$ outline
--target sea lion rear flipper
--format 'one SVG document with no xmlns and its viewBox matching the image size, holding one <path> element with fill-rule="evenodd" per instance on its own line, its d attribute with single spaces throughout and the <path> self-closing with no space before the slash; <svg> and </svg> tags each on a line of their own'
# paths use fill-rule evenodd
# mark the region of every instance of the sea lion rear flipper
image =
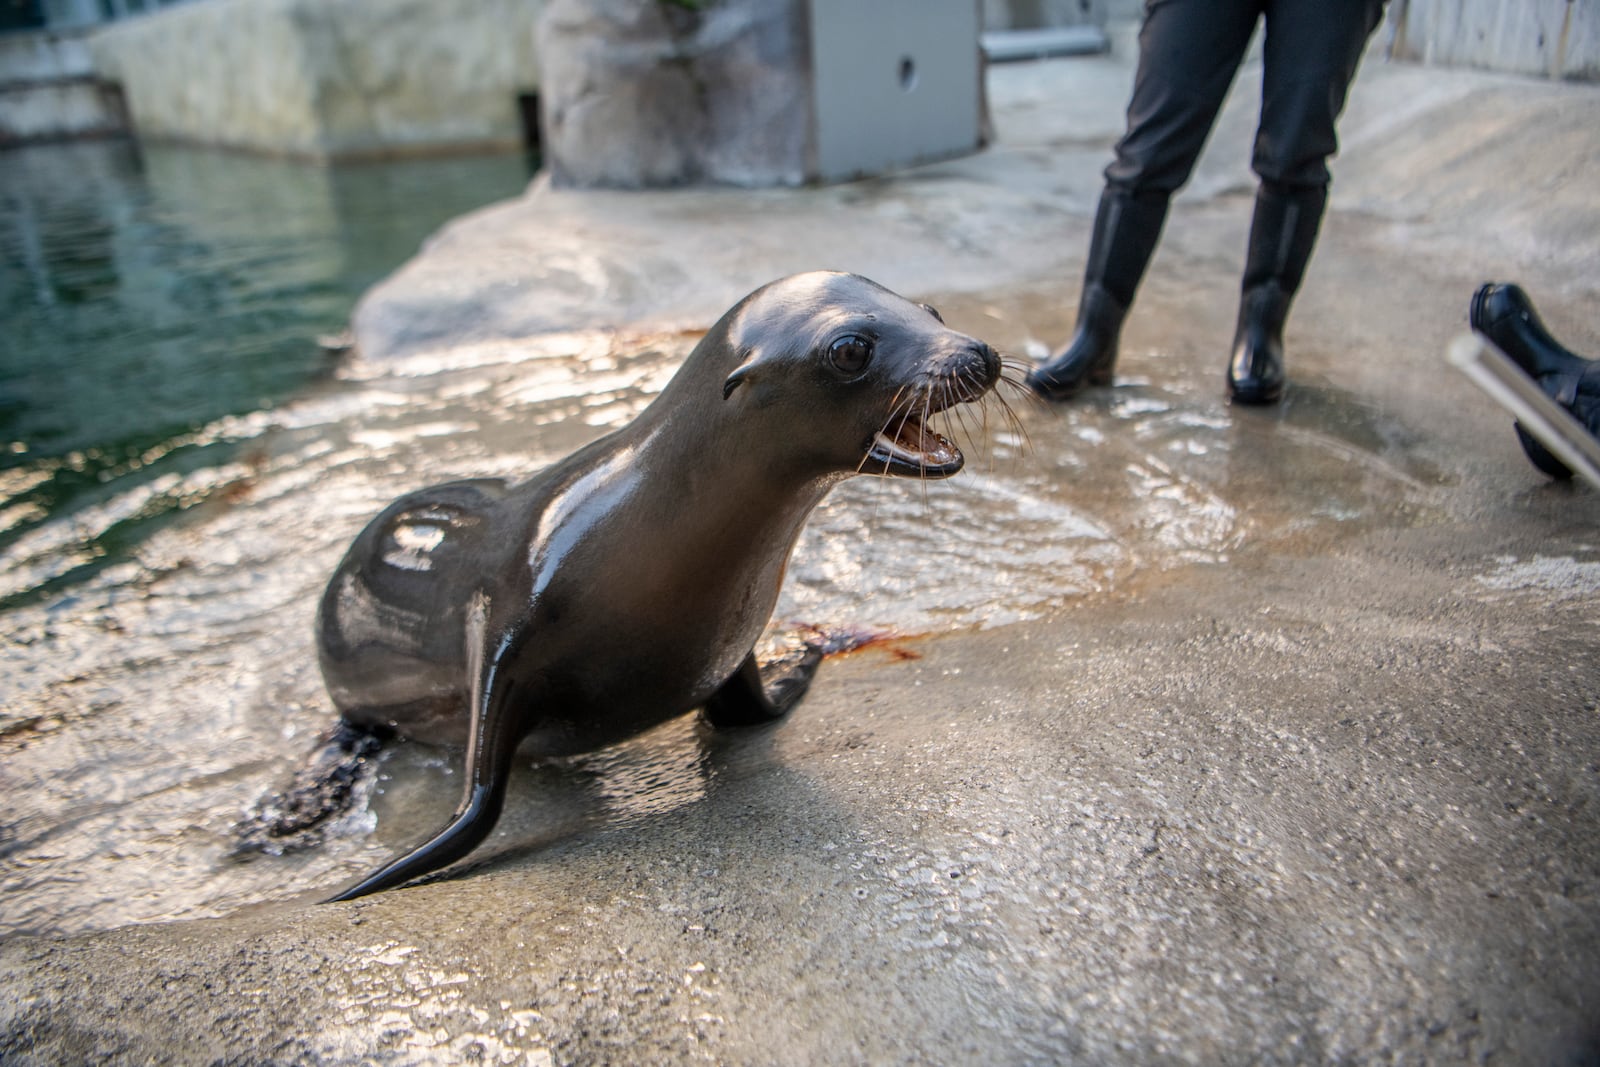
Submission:
<svg viewBox="0 0 1600 1067">
<path fill-rule="evenodd" d="M 474 680 L 470 706 L 473 712 L 465 758 L 466 785 L 463 797 L 449 822 L 426 843 L 393 861 L 348 890 L 328 899 L 325 903 L 350 900 L 399 885 L 442 868 L 466 855 L 485 839 L 492 830 L 502 809 L 512 758 L 519 742 L 522 720 L 509 686 L 493 686 L 496 662 L 485 660 L 484 652 L 488 599 L 479 593 L 469 608 L 466 628 L 471 676 Z"/>
<path fill-rule="evenodd" d="M 803 697 L 823 657 L 820 647 L 808 643 L 799 659 L 774 678 L 769 690 L 763 683 L 759 666 L 753 651 L 747 655 L 740 667 L 707 701 L 704 709 L 707 720 L 717 729 L 762 724 L 782 717 Z"/>
</svg>

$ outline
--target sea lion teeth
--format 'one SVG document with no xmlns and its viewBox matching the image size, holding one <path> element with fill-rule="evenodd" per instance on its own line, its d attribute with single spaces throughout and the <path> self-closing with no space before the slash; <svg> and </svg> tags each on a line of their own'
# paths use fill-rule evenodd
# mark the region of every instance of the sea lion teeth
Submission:
<svg viewBox="0 0 1600 1067">
<path fill-rule="evenodd" d="M 907 430 L 914 432 L 917 438 L 911 443 L 904 442 L 897 437 L 891 437 L 883 431 L 878 431 L 874 438 L 874 452 L 885 453 L 894 458 L 924 466 L 939 467 L 962 460 L 962 456 L 959 450 L 948 440 L 918 424 L 909 423 L 898 432 L 903 437 Z"/>
</svg>

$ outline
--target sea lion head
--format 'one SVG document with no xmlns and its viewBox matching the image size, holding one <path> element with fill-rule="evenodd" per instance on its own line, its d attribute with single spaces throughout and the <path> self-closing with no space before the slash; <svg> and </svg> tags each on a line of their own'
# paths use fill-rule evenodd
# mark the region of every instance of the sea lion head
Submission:
<svg viewBox="0 0 1600 1067">
<path fill-rule="evenodd" d="M 1000 379 L 1001 359 L 988 344 L 947 327 L 932 306 L 914 303 L 865 278 L 847 273 L 815 272 L 783 278 L 756 291 L 734 308 L 715 328 L 732 365 L 722 383 L 723 402 L 770 421 L 769 432 L 784 434 L 790 452 L 800 452 L 828 470 L 938 479 L 960 472 L 965 459 L 957 446 L 929 426 L 929 418 L 956 405 L 982 399 Z"/>
</svg>

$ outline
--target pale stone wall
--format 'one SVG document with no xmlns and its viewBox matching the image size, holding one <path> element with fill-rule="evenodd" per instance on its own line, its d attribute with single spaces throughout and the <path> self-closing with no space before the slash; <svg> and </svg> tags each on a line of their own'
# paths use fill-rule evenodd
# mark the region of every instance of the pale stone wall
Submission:
<svg viewBox="0 0 1600 1067">
<path fill-rule="evenodd" d="M 1390 0 L 1391 54 L 1396 58 L 1454 66 L 1462 66 L 1563 79 L 1591 81 L 1600 80 L 1600 0 Z"/>
<path fill-rule="evenodd" d="M 290 14 L 294 0 L 212 0 L 114 24 L 96 35 L 91 45 L 99 72 L 122 85 L 133 125 L 139 136 L 312 155 L 320 146 L 310 81 L 304 68 L 299 39 Z"/>
<path fill-rule="evenodd" d="M 101 74 L 122 84 L 135 130 L 139 135 L 325 159 L 517 146 L 522 138 L 516 95 L 538 85 L 532 30 L 543 0 L 204 0 L 112 25 L 98 33 L 91 44 Z"/>
</svg>

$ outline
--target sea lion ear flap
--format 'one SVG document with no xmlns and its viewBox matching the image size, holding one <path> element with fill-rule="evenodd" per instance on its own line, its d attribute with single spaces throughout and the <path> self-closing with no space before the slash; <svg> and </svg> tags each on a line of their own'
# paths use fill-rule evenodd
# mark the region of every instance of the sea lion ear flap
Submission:
<svg viewBox="0 0 1600 1067">
<path fill-rule="evenodd" d="M 723 386 L 723 395 L 725 400 L 729 398 L 733 392 L 745 379 L 753 368 L 753 361 L 747 361 L 735 369 L 726 379 Z"/>
</svg>

